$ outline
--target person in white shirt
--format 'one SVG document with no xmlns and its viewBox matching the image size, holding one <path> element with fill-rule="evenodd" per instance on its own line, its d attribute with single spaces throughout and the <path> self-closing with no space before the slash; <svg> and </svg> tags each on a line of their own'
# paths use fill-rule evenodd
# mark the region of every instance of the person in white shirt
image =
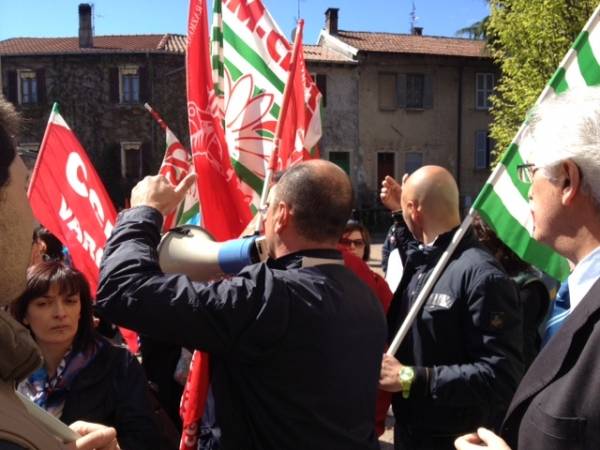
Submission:
<svg viewBox="0 0 600 450">
<path fill-rule="evenodd" d="M 568 280 L 570 295 L 569 315 L 557 332 L 539 354 L 520 383 L 505 417 L 499 436 L 483 428 L 456 440 L 455 445 L 458 450 L 471 450 L 485 448 L 500 450 L 514 449 L 539 450 L 600 449 L 600 406 L 597 400 L 600 396 L 600 359 L 597 352 L 600 347 L 600 224 L 600 88 L 572 89 L 542 104 L 534 111 L 520 146 L 527 163 L 518 166 L 521 180 L 530 184 L 529 197 L 534 227 L 534 238 L 548 245 L 574 263 L 575 267 Z"/>
</svg>

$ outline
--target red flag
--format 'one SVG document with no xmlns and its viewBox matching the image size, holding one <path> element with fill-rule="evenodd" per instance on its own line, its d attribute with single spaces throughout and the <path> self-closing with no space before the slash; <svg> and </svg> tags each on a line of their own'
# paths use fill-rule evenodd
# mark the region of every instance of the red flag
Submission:
<svg viewBox="0 0 600 450">
<path fill-rule="evenodd" d="M 218 114 L 218 103 L 213 89 L 209 50 L 208 18 L 206 0 L 191 0 L 189 12 L 187 54 L 187 86 L 188 114 L 192 154 L 198 179 L 198 188 L 203 217 L 203 226 L 219 241 L 235 238 L 241 233 L 251 218 L 248 200 L 244 199 L 237 176 L 232 167 L 221 123 Z"/>
<path fill-rule="evenodd" d="M 299 20 L 298 26 L 293 49 L 288 81 L 285 89 L 281 116 L 278 126 L 279 136 L 277 162 L 278 169 L 283 170 L 294 164 L 314 157 L 310 152 L 312 147 L 316 145 L 316 142 L 311 142 L 311 138 L 306 139 L 307 135 L 314 135 L 311 131 L 311 127 L 320 126 L 320 115 L 316 121 L 314 112 L 318 110 L 321 95 L 307 70 L 304 58 L 302 41 L 303 33 L 303 20 Z"/>
<path fill-rule="evenodd" d="M 84 274 L 90 285 L 92 292 L 95 293 L 99 277 L 99 266 L 105 243 L 113 228 L 116 217 L 116 211 L 100 179 L 81 144 L 58 112 L 56 103 L 51 113 L 29 187 L 28 194 L 33 211 L 38 220 L 64 243 L 71 255 L 75 266 Z"/>
<path fill-rule="evenodd" d="M 195 173 L 192 160 L 191 152 L 184 148 L 182 144 L 157 112 L 146 102 L 145 107 L 165 132 L 166 142 L 167 147 L 165 153 L 161 166 L 159 170 L 159 174 L 164 175 L 172 186 L 176 186 L 190 173 Z M 186 223 L 192 223 L 197 225 L 199 222 L 199 201 L 196 187 L 194 185 L 188 192 L 180 204 L 175 210 L 164 217 L 163 226 L 163 233 L 178 225 Z"/>
<path fill-rule="evenodd" d="M 81 271 L 90 285 L 92 295 L 96 292 L 99 276 L 99 267 L 106 241 L 112 230 L 116 219 L 116 211 L 102 183 L 85 151 L 58 111 L 58 105 L 54 104 L 29 186 L 28 195 L 33 212 L 39 222 L 60 239 L 70 252 L 74 266 Z M 133 339 L 129 344 L 132 351 L 137 351 L 137 340 Z"/>
</svg>

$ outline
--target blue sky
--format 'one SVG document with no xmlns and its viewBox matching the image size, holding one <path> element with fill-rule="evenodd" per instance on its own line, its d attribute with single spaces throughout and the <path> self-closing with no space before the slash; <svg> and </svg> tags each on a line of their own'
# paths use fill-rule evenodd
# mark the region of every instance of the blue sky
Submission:
<svg viewBox="0 0 600 450">
<path fill-rule="evenodd" d="M 339 29 L 365 31 L 408 32 L 413 1 L 407 0 L 263 0 L 265 4 L 284 33 L 289 36 L 300 8 L 300 15 L 305 21 L 305 43 L 314 44 L 324 23 L 324 11 L 329 7 L 339 7 Z M 185 34 L 188 4 L 188 0 L 97 0 L 94 4 L 95 34 L 143 34 L 167 32 Z M 33 37 L 76 36 L 78 31 L 77 7 L 81 0 L 0 0 L 0 40 L 15 37 L 29 36 Z M 454 36 L 455 31 L 476 21 L 487 15 L 487 2 L 483 0 L 414 0 L 418 17 L 417 25 L 424 27 L 424 35 Z"/>
</svg>

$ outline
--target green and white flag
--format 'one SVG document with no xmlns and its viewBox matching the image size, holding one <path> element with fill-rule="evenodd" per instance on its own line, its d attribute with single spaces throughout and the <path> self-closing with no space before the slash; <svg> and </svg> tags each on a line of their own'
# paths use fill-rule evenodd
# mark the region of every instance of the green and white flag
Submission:
<svg viewBox="0 0 600 450">
<path fill-rule="evenodd" d="M 212 56 L 213 80 L 219 100 L 219 107 L 232 164 L 241 181 L 244 194 L 250 198 L 254 213 L 259 203 L 265 173 L 273 147 L 273 140 L 283 98 L 284 89 L 288 79 L 292 53 L 292 47 L 260 0 L 215 0 L 213 10 L 212 37 Z M 311 109 L 307 101 L 307 109 L 312 118 L 304 136 L 304 147 L 313 148 L 321 137 L 321 122 L 319 106 Z"/>
<path fill-rule="evenodd" d="M 532 239 L 533 224 L 528 202 L 528 193 L 529 185 L 520 181 L 517 175 L 517 166 L 524 163 L 518 147 L 527 127 L 526 121 L 522 126 L 477 198 L 473 206 L 506 244 L 523 259 L 559 280 L 564 280 L 569 272 L 567 261 L 547 246 Z M 595 86 L 600 84 L 600 30 L 598 24 L 600 17 L 600 5 L 588 21 L 536 102 L 536 106 L 557 94 L 575 87 Z"/>
</svg>

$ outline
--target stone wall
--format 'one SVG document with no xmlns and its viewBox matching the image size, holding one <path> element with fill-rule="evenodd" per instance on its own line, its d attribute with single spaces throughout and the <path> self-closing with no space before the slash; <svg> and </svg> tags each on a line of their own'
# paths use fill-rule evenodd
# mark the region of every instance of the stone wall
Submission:
<svg viewBox="0 0 600 450">
<path fill-rule="evenodd" d="M 46 98 L 42 105 L 17 105 L 25 120 L 19 143 L 41 143 L 43 135 L 53 103 L 58 101 L 61 113 L 86 150 L 100 175 L 116 206 L 123 206 L 136 179 L 122 179 L 121 174 L 121 141 L 136 141 L 142 143 L 142 165 L 143 175 L 156 173 L 165 151 L 165 138 L 164 133 L 144 108 L 143 101 L 148 101 L 161 115 L 186 146 L 188 141 L 185 82 L 185 60 L 183 55 L 149 53 L 145 54 L 113 54 L 30 56 L 2 57 L 2 78 L 5 92 L 8 71 L 25 68 L 35 70 L 43 68 L 45 72 Z M 123 65 L 137 65 L 145 68 L 147 75 L 147 85 L 139 90 L 145 95 L 140 104 L 120 104 L 111 97 L 111 83 L 110 70 Z"/>
</svg>

